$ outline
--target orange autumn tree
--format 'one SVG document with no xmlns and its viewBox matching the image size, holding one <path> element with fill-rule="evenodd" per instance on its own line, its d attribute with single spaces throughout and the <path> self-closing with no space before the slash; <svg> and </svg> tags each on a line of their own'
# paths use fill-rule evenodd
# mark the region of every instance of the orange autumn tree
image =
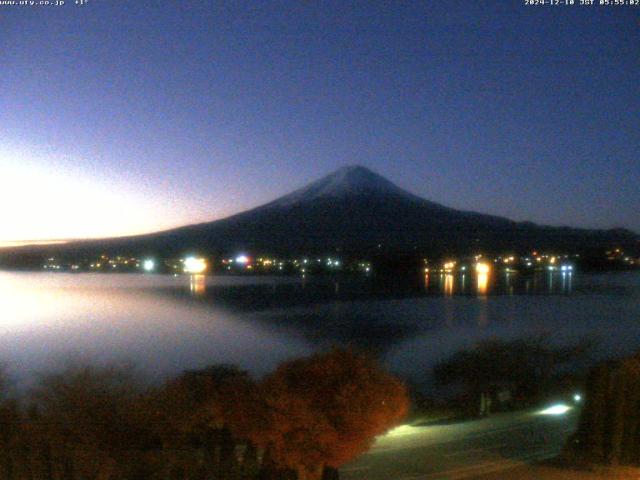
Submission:
<svg viewBox="0 0 640 480">
<path fill-rule="evenodd" d="M 368 450 L 376 436 L 398 424 L 406 415 L 409 405 L 406 388 L 398 379 L 383 370 L 373 359 L 349 350 L 335 349 L 327 353 L 317 354 L 307 358 L 286 362 L 264 380 L 260 387 L 263 404 L 261 411 L 265 428 L 247 432 L 255 443 L 264 447 L 270 460 L 280 467 L 294 469 L 300 480 L 320 479 L 325 466 L 337 467 Z"/>
<path fill-rule="evenodd" d="M 217 450 L 216 460 L 209 458 L 210 465 L 205 465 L 203 475 L 218 478 L 221 471 L 227 475 L 236 466 L 235 446 L 244 439 L 234 438 L 231 434 L 231 424 L 254 420 L 252 413 L 257 401 L 255 395 L 256 387 L 247 373 L 233 365 L 211 365 L 205 369 L 186 372 L 178 378 L 167 383 L 154 399 L 158 406 L 156 426 L 169 451 L 173 449 L 187 451 L 201 449 L 208 455 Z M 186 469 L 194 466 L 187 464 Z"/>
</svg>

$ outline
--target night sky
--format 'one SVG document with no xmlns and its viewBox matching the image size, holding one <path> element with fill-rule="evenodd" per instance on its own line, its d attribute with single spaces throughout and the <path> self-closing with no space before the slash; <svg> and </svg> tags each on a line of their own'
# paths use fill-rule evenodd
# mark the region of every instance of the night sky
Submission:
<svg viewBox="0 0 640 480">
<path fill-rule="evenodd" d="M 132 234 L 220 218 L 266 202 L 346 165 L 363 164 L 413 193 L 449 206 L 549 224 L 594 227 L 624 226 L 640 232 L 640 7 L 524 6 L 524 1 L 334 2 L 139 1 L 91 0 L 81 8 L 69 0 L 64 7 L 0 6 L 0 242 Z"/>
</svg>

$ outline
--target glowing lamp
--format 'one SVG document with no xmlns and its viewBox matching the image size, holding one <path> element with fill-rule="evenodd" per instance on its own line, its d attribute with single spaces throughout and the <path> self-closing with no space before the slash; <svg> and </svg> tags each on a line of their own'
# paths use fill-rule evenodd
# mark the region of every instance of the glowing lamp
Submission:
<svg viewBox="0 0 640 480">
<path fill-rule="evenodd" d="M 550 407 L 539 412 L 539 414 L 544 415 L 562 415 L 568 412 L 571 408 L 571 407 L 565 404 L 558 404 L 550 406 Z"/>
<path fill-rule="evenodd" d="M 150 259 L 146 259 L 143 263 L 143 269 L 148 272 L 153 271 L 155 268 L 155 264 L 154 260 Z"/>
<path fill-rule="evenodd" d="M 236 263 L 245 264 L 249 263 L 250 260 L 248 256 L 244 255 L 238 255 L 235 259 Z"/>
<path fill-rule="evenodd" d="M 196 274 L 203 273 L 207 268 L 207 263 L 204 258 L 188 257 L 184 260 L 184 272 L 187 273 Z"/>
<path fill-rule="evenodd" d="M 479 263 L 477 264 L 476 265 L 476 272 L 480 274 L 488 274 L 490 270 L 490 268 L 488 264 L 484 263 Z"/>
<path fill-rule="evenodd" d="M 405 424 L 397 427 L 387 432 L 385 436 L 388 438 L 393 437 L 398 437 L 410 435 L 420 432 L 420 428 Z"/>
</svg>

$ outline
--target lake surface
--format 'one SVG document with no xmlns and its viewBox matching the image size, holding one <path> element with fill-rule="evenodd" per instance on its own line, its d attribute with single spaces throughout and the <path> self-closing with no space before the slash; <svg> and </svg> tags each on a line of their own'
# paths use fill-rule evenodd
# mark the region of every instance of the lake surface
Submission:
<svg viewBox="0 0 640 480">
<path fill-rule="evenodd" d="M 571 343 L 586 337 L 598 340 L 597 358 L 625 354 L 640 348 L 640 272 L 591 275 L 581 274 L 540 273 L 535 275 L 501 274 L 483 278 L 476 275 L 433 275 L 413 280 L 362 278 L 237 277 L 223 276 L 177 276 L 122 274 L 0 273 L 0 358 L 18 382 L 28 384 L 35 372 L 56 369 L 69 362 L 132 363 L 146 376 L 156 382 L 170 375 L 216 363 L 234 363 L 258 376 L 271 371 L 279 362 L 337 344 L 351 344 L 375 352 L 391 370 L 427 387 L 431 366 L 456 351 L 487 337 L 515 338 L 527 335 L 546 333 L 557 343 Z"/>
</svg>

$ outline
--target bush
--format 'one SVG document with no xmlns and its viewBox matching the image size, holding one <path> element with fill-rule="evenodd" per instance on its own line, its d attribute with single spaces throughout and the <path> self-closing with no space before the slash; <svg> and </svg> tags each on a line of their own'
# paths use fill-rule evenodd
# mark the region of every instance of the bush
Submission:
<svg viewBox="0 0 640 480">
<path fill-rule="evenodd" d="M 473 399 L 472 403 L 475 407 L 480 404 L 479 413 L 484 414 L 490 411 L 489 405 L 499 399 L 500 393 L 505 392 L 506 403 L 527 403 L 537 399 L 551 388 L 558 378 L 561 368 L 574 361 L 584 358 L 592 345 L 586 341 L 569 347 L 557 347 L 550 344 L 546 336 L 538 336 L 509 341 L 497 339 L 491 339 L 480 342 L 471 349 L 459 351 L 445 361 L 434 366 L 434 376 L 437 384 L 442 385 L 460 384 L 464 386 L 467 395 Z"/>
<path fill-rule="evenodd" d="M 0 478 L 10 480 L 34 479 L 55 480 L 129 480 L 280 479 L 337 479 L 337 467 L 367 449 L 376 435 L 382 433 L 402 419 L 409 407 L 405 387 L 369 358 L 345 349 L 287 362 L 258 384 L 244 372 L 232 366 L 218 365 L 200 371 L 188 372 L 158 388 L 141 389 L 129 369 L 86 367 L 72 367 L 56 374 L 44 375 L 23 407 L 4 397 L 4 376 L 0 374 Z"/>
</svg>

